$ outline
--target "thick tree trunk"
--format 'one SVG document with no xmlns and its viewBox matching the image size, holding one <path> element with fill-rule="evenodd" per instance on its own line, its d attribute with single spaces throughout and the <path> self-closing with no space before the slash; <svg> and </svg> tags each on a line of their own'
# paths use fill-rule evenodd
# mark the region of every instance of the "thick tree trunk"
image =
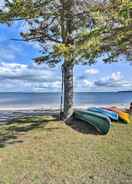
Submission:
<svg viewBox="0 0 132 184">
<path fill-rule="evenodd" d="M 73 111 L 73 71 L 74 65 L 72 64 L 66 65 L 68 64 L 64 64 L 64 71 L 63 69 L 64 75 L 64 119 L 66 119 L 66 120 L 72 115 Z"/>
</svg>

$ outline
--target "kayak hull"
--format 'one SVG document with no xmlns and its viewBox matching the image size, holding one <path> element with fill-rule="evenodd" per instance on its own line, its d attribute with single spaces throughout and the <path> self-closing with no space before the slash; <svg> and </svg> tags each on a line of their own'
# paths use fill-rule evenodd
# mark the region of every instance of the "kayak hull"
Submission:
<svg viewBox="0 0 132 184">
<path fill-rule="evenodd" d="M 105 116 L 98 113 L 89 111 L 88 110 L 86 111 L 75 111 L 74 115 L 76 119 L 82 120 L 82 121 L 86 122 L 96 128 L 96 129 L 100 134 L 104 135 L 108 133 L 109 131 L 111 122 L 109 118 Z"/>
<path fill-rule="evenodd" d="M 120 119 L 125 123 L 127 124 L 131 122 L 130 121 L 129 114 L 125 112 L 124 112 L 120 109 L 116 107 L 111 107 L 107 108 L 107 109 L 117 113 L 119 115 L 119 119 Z"/>
<path fill-rule="evenodd" d="M 118 121 L 119 119 L 118 114 L 115 112 L 105 109 L 101 108 L 92 107 L 87 109 L 90 111 L 95 112 L 96 112 L 104 115 L 108 117 L 112 120 L 114 121 Z"/>
</svg>

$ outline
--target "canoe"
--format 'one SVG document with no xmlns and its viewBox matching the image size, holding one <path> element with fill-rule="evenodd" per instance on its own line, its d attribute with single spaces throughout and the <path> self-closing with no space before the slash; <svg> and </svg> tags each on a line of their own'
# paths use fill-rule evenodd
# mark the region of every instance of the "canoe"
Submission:
<svg viewBox="0 0 132 184">
<path fill-rule="evenodd" d="M 119 119 L 120 119 L 125 123 L 130 123 L 130 121 L 129 114 L 125 112 L 124 112 L 120 109 L 116 107 L 111 107 L 107 108 L 107 109 L 117 113 L 119 115 Z M 106 109 L 106 108 L 105 107 L 105 109 Z"/>
<path fill-rule="evenodd" d="M 117 113 L 106 109 L 94 107 L 90 107 L 92 108 L 88 108 L 89 111 L 101 113 L 101 114 L 105 115 L 111 119 L 111 120 L 118 121 L 119 118 Z"/>
<path fill-rule="evenodd" d="M 96 128 L 96 129 L 99 133 L 104 135 L 107 134 L 110 128 L 111 120 L 107 117 L 103 115 L 100 114 L 100 113 L 88 111 L 89 110 L 83 111 L 79 110 L 81 111 L 75 111 L 74 116 L 75 118 L 83 121 L 86 122 Z"/>
</svg>

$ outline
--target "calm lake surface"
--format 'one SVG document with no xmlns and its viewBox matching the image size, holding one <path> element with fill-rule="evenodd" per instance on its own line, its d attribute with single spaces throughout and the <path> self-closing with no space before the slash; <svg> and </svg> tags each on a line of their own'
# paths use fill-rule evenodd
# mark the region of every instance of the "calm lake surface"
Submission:
<svg viewBox="0 0 132 184">
<path fill-rule="evenodd" d="M 59 108 L 60 106 L 60 98 L 61 94 L 59 93 L 0 93 L 0 110 L 6 109 L 10 110 L 17 109 L 48 109 L 53 108 L 51 109 Z M 83 92 L 79 93 L 75 93 L 74 101 L 75 107 L 85 107 L 89 106 L 106 105 L 119 105 L 128 106 L 132 100 L 132 92 L 86 92 Z"/>
</svg>

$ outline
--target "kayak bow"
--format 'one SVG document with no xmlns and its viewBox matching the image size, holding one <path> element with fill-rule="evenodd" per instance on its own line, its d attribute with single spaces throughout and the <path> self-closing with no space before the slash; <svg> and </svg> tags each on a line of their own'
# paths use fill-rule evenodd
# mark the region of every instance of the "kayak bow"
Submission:
<svg viewBox="0 0 132 184">
<path fill-rule="evenodd" d="M 111 107 L 107 108 L 107 109 L 117 113 L 118 114 L 120 119 L 125 123 L 130 123 L 130 121 L 129 114 L 125 112 L 124 112 L 120 109 L 116 107 Z"/>
<path fill-rule="evenodd" d="M 110 118 L 111 120 L 118 121 L 119 118 L 117 113 L 106 109 L 101 108 L 97 107 L 99 108 L 95 107 L 90 107 L 92 108 L 88 108 L 89 111 L 96 112 L 104 115 Z"/>
</svg>

